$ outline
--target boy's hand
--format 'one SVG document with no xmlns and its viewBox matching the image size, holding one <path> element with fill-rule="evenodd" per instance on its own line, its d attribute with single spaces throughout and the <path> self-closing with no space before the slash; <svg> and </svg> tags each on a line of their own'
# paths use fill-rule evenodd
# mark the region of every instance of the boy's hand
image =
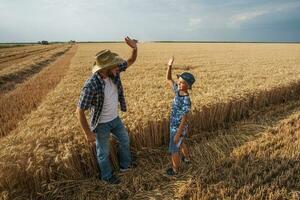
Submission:
<svg viewBox="0 0 300 200">
<path fill-rule="evenodd" d="M 178 133 L 177 132 L 174 138 L 174 143 L 177 145 L 179 141 L 180 137 L 180 134 Z"/>
<path fill-rule="evenodd" d="M 137 48 L 137 45 L 138 41 L 134 39 L 132 39 L 127 36 L 125 39 L 126 44 L 132 48 L 135 49 Z"/>
<path fill-rule="evenodd" d="M 173 56 L 169 59 L 168 64 L 169 67 L 173 65 L 174 60 L 174 56 Z"/>
</svg>

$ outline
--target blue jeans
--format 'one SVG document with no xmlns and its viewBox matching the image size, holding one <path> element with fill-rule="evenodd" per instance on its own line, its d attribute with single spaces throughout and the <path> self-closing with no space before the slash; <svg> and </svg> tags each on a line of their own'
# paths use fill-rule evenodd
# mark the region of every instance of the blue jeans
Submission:
<svg viewBox="0 0 300 200">
<path fill-rule="evenodd" d="M 95 130 L 96 134 L 96 145 L 97 161 L 101 171 L 101 176 L 102 180 L 109 180 L 112 176 L 112 170 L 110 161 L 109 156 L 109 150 L 110 142 L 109 140 L 110 136 L 110 132 L 116 138 L 119 144 L 118 152 L 119 154 L 120 167 L 125 169 L 131 166 L 131 161 L 130 144 L 129 140 L 128 133 L 119 117 L 118 117 L 113 120 L 109 122 L 103 123 L 98 124 Z"/>
</svg>

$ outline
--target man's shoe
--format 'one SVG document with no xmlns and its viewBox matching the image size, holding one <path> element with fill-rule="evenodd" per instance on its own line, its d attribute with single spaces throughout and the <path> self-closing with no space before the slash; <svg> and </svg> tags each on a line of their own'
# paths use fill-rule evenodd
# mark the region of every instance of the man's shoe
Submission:
<svg viewBox="0 0 300 200">
<path fill-rule="evenodd" d="M 117 177 L 113 175 L 112 176 L 112 177 L 107 180 L 104 180 L 109 184 L 119 184 L 120 183 L 120 179 Z"/>
<path fill-rule="evenodd" d="M 120 168 L 120 172 L 126 172 L 131 170 L 133 168 L 129 167 L 127 168 Z"/>
<path fill-rule="evenodd" d="M 126 172 L 131 170 L 137 167 L 137 164 L 136 163 L 132 163 L 128 168 L 124 168 L 120 167 L 120 172 Z"/>
</svg>

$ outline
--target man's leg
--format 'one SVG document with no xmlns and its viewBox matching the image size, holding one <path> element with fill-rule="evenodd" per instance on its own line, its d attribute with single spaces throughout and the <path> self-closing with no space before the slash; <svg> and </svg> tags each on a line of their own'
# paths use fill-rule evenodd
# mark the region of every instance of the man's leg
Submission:
<svg viewBox="0 0 300 200">
<path fill-rule="evenodd" d="M 111 131 L 113 135 L 117 140 L 119 143 L 119 149 L 118 149 L 120 164 L 120 168 L 123 169 L 127 169 L 131 164 L 131 160 L 130 143 L 128 133 L 121 120 L 118 116 L 117 118 L 113 120 L 113 127 Z"/>
<path fill-rule="evenodd" d="M 109 155 L 109 147 L 110 141 L 109 143 L 110 129 L 108 123 L 102 123 L 104 124 L 99 124 L 97 128 L 96 129 L 96 148 L 98 165 L 99 165 L 101 172 L 101 179 L 106 181 L 112 177 L 112 172 Z"/>
</svg>

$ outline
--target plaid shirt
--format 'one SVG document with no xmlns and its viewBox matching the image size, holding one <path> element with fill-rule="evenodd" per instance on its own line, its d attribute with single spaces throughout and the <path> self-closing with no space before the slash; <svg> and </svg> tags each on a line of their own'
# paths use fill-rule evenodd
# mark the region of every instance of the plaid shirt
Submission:
<svg viewBox="0 0 300 200">
<path fill-rule="evenodd" d="M 91 109 L 91 113 L 90 124 L 91 130 L 94 131 L 98 124 L 103 105 L 104 99 L 104 94 L 105 82 L 98 73 L 94 73 L 85 83 L 83 88 L 82 88 L 78 104 L 77 106 L 82 109 L 87 110 L 87 109 Z M 126 104 L 125 100 L 124 93 L 121 81 L 120 74 L 121 71 L 125 71 L 128 65 L 126 61 L 118 66 L 119 67 L 119 71 L 115 77 L 112 77 L 113 81 L 117 86 L 118 90 L 118 99 L 120 103 L 121 111 L 125 112 L 126 110 Z"/>
</svg>

